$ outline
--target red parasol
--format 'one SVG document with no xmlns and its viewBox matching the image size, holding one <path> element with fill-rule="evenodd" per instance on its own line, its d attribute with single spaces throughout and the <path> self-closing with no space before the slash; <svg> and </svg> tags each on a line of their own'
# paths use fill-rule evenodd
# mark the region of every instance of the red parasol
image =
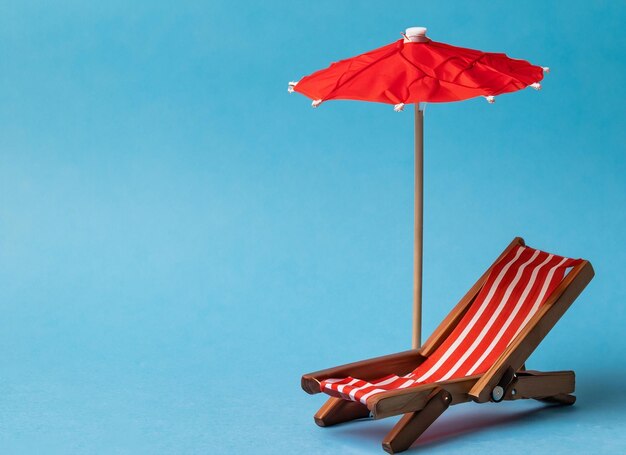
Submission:
<svg viewBox="0 0 626 455">
<path fill-rule="evenodd" d="M 327 100 L 348 99 L 393 104 L 396 111 L 402 111 L 406 104 L 415 103 L 415 208 L 413 348 L 418 348 L 421 343 L 422 236 L 423 228 L 423 110 L 419 103 L 432 102 L 448 102 L 483 96 L 492 104 L 495 96 L 530 87 L 540 90 L 540 82 L 548 68 L 533 65 L 523 60 L 513 59 L 502 53 L 491 53 L 453 46 L 433 41 L 426 37 L 426 28 L 414 27 L 407 29 L 403 39 L 366 53 L 334 63 L 327 68 L 304 77 L 298 82 L 289 82 L 289 91 L 302 93 L 313 100 L 312 104 L 314 108 Z"/>
</svg>

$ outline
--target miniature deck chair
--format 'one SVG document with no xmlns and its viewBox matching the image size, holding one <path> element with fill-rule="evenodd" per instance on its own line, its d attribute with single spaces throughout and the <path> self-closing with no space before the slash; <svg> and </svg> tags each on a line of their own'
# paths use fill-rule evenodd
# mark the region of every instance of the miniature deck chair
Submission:
<svg viewBox="0 0 626 455">
<path fill-rule="evenodd" d="M 565 258 L 527 247 L 522 238 L 516 238 L 460 301 L 421 348 L 349 364 L 303 375 L 302 388 L 310 394 L 323 392 L 332 396 L 319 410 L 313 419 L 320 426 L 328 426 L 365 417 L 380 418 L 405 414 L 382 441 L 383 449 L 390 453 L 404 452 L 450 405 L 471 401 L 479 402 L 526 399 L 569 405 L 574 403 L 575 376 L 573 371 L 538 372 L 525 370 L 525 361 L 594 276 L 592 265 L 586 260 Z"/>
</svg>

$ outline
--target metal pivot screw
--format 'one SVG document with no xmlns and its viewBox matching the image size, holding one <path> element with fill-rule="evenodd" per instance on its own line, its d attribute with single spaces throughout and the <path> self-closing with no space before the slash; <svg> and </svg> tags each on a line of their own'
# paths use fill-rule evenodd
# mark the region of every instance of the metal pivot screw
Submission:
<svg viewBox="0 0 626 455">
<path fill-rule="evenodd" d="M 516 389 L 512 389 L 511 394 L 513 396 L 515 396 L 517 392 L 516 393 Z"/>
<path fill-rule="evenodd" d="M 504 391 L 503 387 L 499 386 L 495 386 L 492 391 L 491 395 L 494 402 L 501 402 L 504 396 Z"/>
</svg>

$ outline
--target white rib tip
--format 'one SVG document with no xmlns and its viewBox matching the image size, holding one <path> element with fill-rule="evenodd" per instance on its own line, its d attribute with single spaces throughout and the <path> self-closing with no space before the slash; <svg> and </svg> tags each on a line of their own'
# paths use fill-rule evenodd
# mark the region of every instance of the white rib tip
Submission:
<svg viewBox="0 0 626 455">
<path fill-rule="evenodd" d="M 495 96 L 485 96 L 485 98 L 489 104 L 494 104 L 495 102 Z"/>
<path fill-rule="evenodd" d="M 550 68 L 548 67 L 542 67 L 543 72 L 546 73 L 550 73 Z"/>
<path fill-rule="evenodd" d="M 536 83 L 530 84 L 530 88 L 531 87 L 536 90 L 540 90 L 541 88 L 541 84 L 537 82 Z"/>
<path fill-rule="evenodd" d="M 294 88 L 297 84 L 297 82 L 294 82 L 292 81 L 288 83 L 288 91 L 289 93 L 293 93 L 294 92 Z"/>
<path fill-rule="evenodd" d="M 395 107 L 393 108 L 395 112 L 400 112 L 404 110 L 405 105 L 404 103 L 400 103 L 393 106 Z"/>
<path fill-rule="evenodd" d="M 312 102 L 312 106 L 313 108 L 317 108 L 322 102 L 322 100 L 321 99 L 317 99 Z"/>
</svg>

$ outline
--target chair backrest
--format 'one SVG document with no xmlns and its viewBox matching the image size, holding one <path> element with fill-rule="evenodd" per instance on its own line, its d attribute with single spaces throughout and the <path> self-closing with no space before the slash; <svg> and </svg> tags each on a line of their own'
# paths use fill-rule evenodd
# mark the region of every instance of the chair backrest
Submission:
<svg viewBox="0 0 626 455">
<path fill-rule="evenodd" d="M 521 245 L 516 245 L 493 267 L 479 292 L 461 319 L 450 334 L 420 366 L 411 373 L 411 377 L 419 383 L 427 383 L 480 374 L 487 371 L 540 308 L 563 279 L 568 268 L 578 265 L 583 260 L 566 258 Z"/>
</svg>

